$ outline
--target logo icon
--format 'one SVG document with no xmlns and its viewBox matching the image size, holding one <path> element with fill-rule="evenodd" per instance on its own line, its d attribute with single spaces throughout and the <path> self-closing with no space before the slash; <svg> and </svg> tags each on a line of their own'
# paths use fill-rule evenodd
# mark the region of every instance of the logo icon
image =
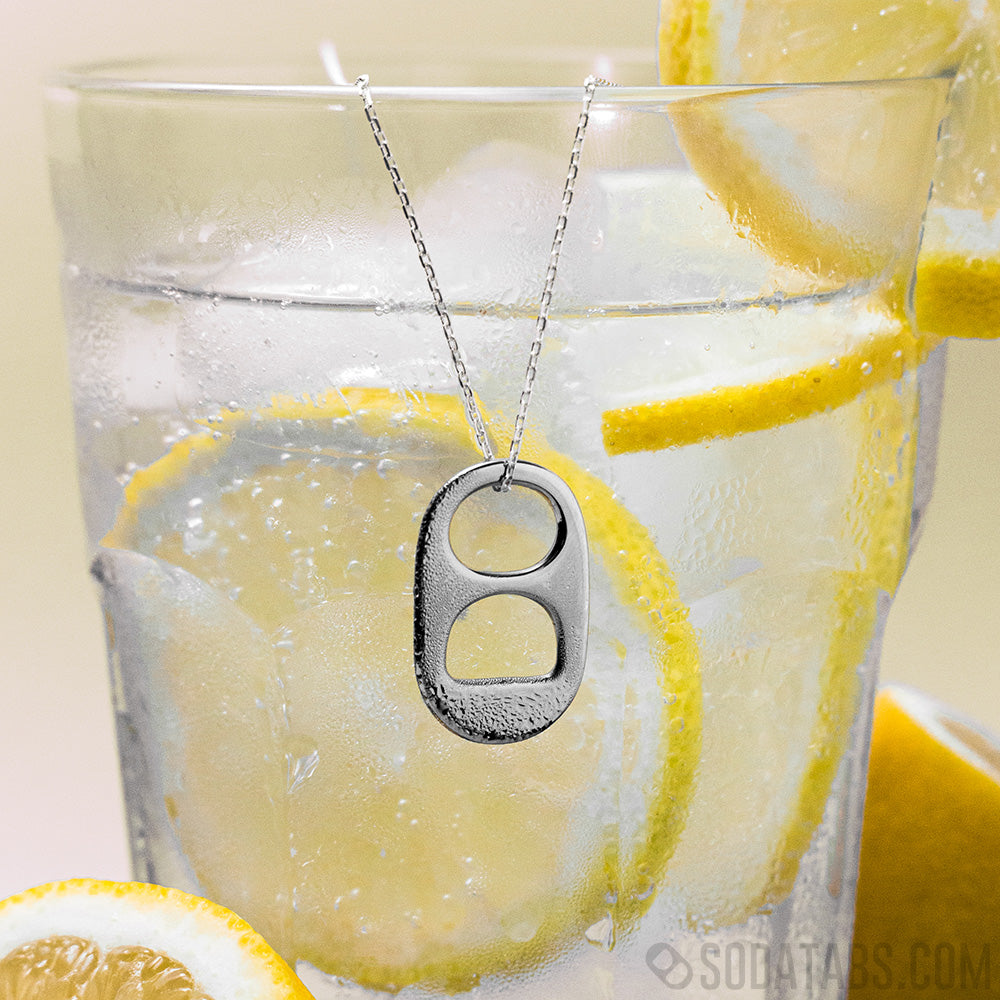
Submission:
<svg viewBox="0 0 1000 1000">
<path fill-rule="evenodd" d="M 667 943 L 658 943 L 650 947 L 646 954 L 646 964 L 665 986 L 672 989 L 683 989 L 689 985 L 693 976 L 693 970 L 689 962 L 677 950 Z"/>
</svg>

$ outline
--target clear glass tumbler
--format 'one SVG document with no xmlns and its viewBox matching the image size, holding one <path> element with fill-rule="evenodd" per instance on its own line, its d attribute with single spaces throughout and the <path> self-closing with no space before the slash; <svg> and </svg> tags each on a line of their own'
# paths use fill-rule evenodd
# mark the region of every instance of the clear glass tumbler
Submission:
<svg viewBox="0 0 1000 1000">
<path fill-rule="evenodd" d="M 585 998 L 667 996 L 841 997 L 846 985 L 870 709 L 882 627 L 928 493 L 943 359 L 912 326 L 912 279 L 948 83 L 941 79 L 801 86 L 658 88 L 649 68 L 609 55 L 591 63 L 560 60 L 435 65 L 363 61 L 377 113 L 425 242 L 421 259 L 355 85 L 330 85 L 319 64 L 308 69 L 135 65 L 63 73 L 48 86 L 51 171 L 65 249 L 64 285 L 84 508 L 104 610 L 135 876 L 207 895 L 241 913 L 284 954 L 320 999 L 366 995 Z M 554 471 L 576 496 L 587 532 L 589 631 L 583 683 L 563 716 L 524 742 L 484 745 L 453 734 L 425 706 L 414 676 L 414 562 L 421 517 L 446 480 L 480 461 L 441 324 L 446 310 L 495 454 L 506 455 L 528 366 L 557 221 L 570 202 L 520 458 Z M 502 590 L 464 610 L 447 639 L 448 672 L 461 682 L 551 675 L 561 630 L 537 600 Z M 552 507 L 534 489 L 475 492 L 455 513 L 449 536 L 457 557 L 481 575 L 544 564 L 558 531 Z M 589 71 L 618 83 L 595 90 L 571 201 L 562 195 Z M 437 310 L 426 281 L 429 258 L 443 294 Z"/>
</svg>

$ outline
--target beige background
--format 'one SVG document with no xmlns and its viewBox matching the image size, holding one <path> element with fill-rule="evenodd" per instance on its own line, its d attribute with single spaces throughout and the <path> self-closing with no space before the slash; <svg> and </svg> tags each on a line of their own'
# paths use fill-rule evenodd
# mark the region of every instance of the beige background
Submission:
<svg viewBox="0 0 1000 1000">
<path fill-rule="evenodd" d="M 380 35 L 394 42 L 407 33 L 425 47 L 447 40 L 552 42 L 561 35 L 582 44 L 653 46 L 656 0 L 577 0 L 570 24 L 561 22 L 559 7 L 535 0 L 484 3 L 473 0 L 369 0 L 359 4 L 314 0 L 160 0 L 4 0 L 0 16 L 0 93 L 3 148 L 0 158 L 2 308 L 0 312 L 0 412 L 5 430 L 0 436 L 0 846 L 0 898 L 30 884 L 75 875 L 126 877 L 127 869 L 97 602 L 89 583 L 72 456 L 71 422 L 57 285 L 58 247 L 49 207 L 38 82 L 46 71 L 61 64 L 128 55 L 237 51 L 314 51 L 318 39 Z M 1000 731 L 1000 677 L 995 650 L 1000 640 L 1000 533 L 996 513 L 1000 444 L 1000 346 L 953 344 L 937 485 L 923 540 L 894 610 L 886 642 L 884 676 L 921 685 Z"/>
</svg>

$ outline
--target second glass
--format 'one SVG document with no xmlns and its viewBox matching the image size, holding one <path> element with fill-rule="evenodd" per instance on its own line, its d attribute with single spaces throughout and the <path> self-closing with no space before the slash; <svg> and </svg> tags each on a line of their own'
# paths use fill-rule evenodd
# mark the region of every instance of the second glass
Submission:
<svg viewBox="0 0 1000 1000">
<path fill-rule="evenodd" d="M 607 56 L 592 66 L 547 65 L 554 86 L 516 86 L 517 67 L 445 67 L 453 81 L 368 62 L 373 99 L 416 213 L 494 450 L 503 457 L 511 437 L 588 71 L 624 84 L 594 95 L 521 454 L 562 477 L 580 504 L 589 544 L 590 624 L 583 684 L 565 714 L 541 734 L 514 745 L 480 745 L 455 736 L 427 710 L 414 679 L 413 586 L 417 532 L 429 502 L 448 479 L 480 459 L 418 253 L 355 88 L 304 76 L 145 66 L 66 73 L 49 87 L 52 173 L 65 246 L 64 284 L 85 511 L 106 618 L 135 875 L 195 891 L 237 910 L 294 965 L 317 996 L 631 997 L 681 990 L 685 996 L 837 997 L 846 991 L 858 837 L 879 637 L 930 483 L 942 361 L 912 328 L 911 283 L 948 81 L 702 89 L 645 87 L 642 71 Z M 503 594 L 474 604 L 458 619 L 448 644 L 448 670 L 459 679 L 546 675 L 558 638 L 547 612 L 527 598 Z M 459 559 L 481 572 L 511 571 L 544 560 L 555 533 L 551 508 L 536 492 L 478 492 L 458 509 L 449 536 Z"/>
</svg>

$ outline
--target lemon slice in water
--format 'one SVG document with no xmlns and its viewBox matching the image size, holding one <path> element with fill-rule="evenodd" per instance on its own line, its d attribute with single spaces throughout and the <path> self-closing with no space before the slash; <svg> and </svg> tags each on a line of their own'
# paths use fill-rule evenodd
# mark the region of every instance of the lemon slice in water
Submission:
<svg viewBox="0 0 1000 1000">
<path fill-rule="evenodd" d="M 795 0 L 661 0 L 659 30 L 660 81 L 670 84 L 809 82 L 823 80 L 872 80 L 956 72 L 918 270 L 916 309 L 919 327 L 940 336 L 993 337 L 1000 335 L 1000 233 L 996 225 L 1000 204 L 1000 150 L 995 139 L 1000 121 L 1000 8 L 994 0 L 911 0 L 890 4 L 870 3 L 866 0 L 843 0 L 834 7 Z M 768 227 L 775 224 L 782 239 L 788 235 L 775 208 L 754 228 L 763 243 L 769 240 Z M 889 165 L 893 162 L 894 150 L 887 149 Z"/>
<path fill-rule="evenodd" d="M 906 560 L 916 454 L 917 368 L 927 348 L 905 325 L 874 310 L 865 322 L 855 315 L 830 364 L 803 361 L 824 345 L 823 322 L 781 362 L 764 362 L 750 375 L 737 367 L 733 385 L 691 392 L 691 383 L 678 387 L 676 398 L 626 406 L 604 414 L 605 442 L 625 502 L 641 495 L 641 480 L 670 468 L 676 491 L 702 490 L 686 500 L 687 517 L 701 517 L 692 537 L 699 548 L 687 559 L 680 548 L 668 553 L 698 630 L 705 709 L 698 777 L 685 828 L 667 871 L 667 886 L 695 925 L 709 928 L 735 924 L 786 899 L 824 817 L 861 702 L 860 669 L 876 636 L 878 595 L 895 591 Z M 822 482 L 842 501 L 829 507 L 815 502 Z M 723 565 L 738 553 L 760 554 L 740 570 Z M 639 516 L 655 524 L 656 512 L 632 503 Z M 817 509 L 804 521 L 795 504 Z M 785 509 L 788 524 L 773 520 Z"/>
<path fill-rule="evenodd" d="M 684 826 L 700 746 L 701 710 L 696 642 L 671 574 L 646 531 L 604 483 L 538 441 L 526 441 L 525 454 L 565 478 L 581 504 L 594 558 L 588 667 L 583 687 L 567 713 L 543 734 L 518 746 L 490 747 L 463 742 L 440 726 L 419 699 L 412 668 L 412 560 L 419 519 L 437 488 L 476 459 L 459 402 L 450 396 L 403 397 L 383 389 L 345 389 L 314 401 L 281 399 L 255 413 L 228 413 L 179 443 L 129 482 L 125 505 L 97 563 L 125 685 L 125 700 L 150 712 L 157 737 L 141 750 L 166 789 L 166 802 L 144 805 L 166 843 L 176 838 L 199 889 L 248 916 L 287 958 L 375 988 L 397 990 L 419 981 L 460 990 L 487 976 L 524 970 L 627 933 L 647 906 Z M 513 608 L 476 606 L 453 632 L 454 668 L 479 676 L 546 672 L 553 628 L 540 609 L 515 600 Z M 550 515 L 534 507 L 494 509 L 497 499 L 475 495 L 451 527 L 458 554 L 528 566 L 545 551 Z"/>
</svg>

